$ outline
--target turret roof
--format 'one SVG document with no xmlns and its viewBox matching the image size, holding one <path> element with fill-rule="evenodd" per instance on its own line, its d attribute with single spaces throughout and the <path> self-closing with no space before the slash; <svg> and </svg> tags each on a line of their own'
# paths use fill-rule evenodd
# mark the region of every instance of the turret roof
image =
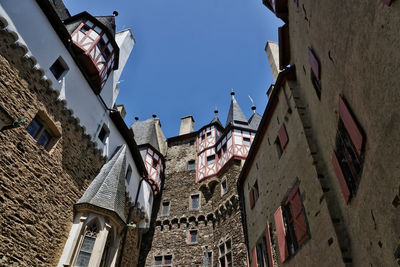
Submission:
<svg viewBox="0 0 400 267">
<path fill-rule="evenodd" d="M 154 118 L 151 118 L 144 121 L 135 121 L 130 127 L 133 131 L 135 140 L 138 145 L 150 144 L 152 146 L 158 151 L 160 151 L 159 145 L 158 143 L 156 127 L 156 122 Z"/>
<path fill-rule="evenodd" d="M 101 168 L 100 172 L 91 183 L 83 195 L 74 206 L 78 206 L 81 204 L 87 204 L 114 212 L 125 222 L 125 216 L 124 212 L 125 204 L 125 180 L 126 158 L 126 145 L 121 145 L 117 150 L 113 157 Z"/>
<path fill-rule="evenodd" d="M 247 127 L 248 127 L 248 122 L 238 103 L 234 97 L 235 93 L 233 91 L 231 92 L 232 98 L 231 103 L 226 123 L 226 127 L 230 124 L 232 124 L 232 126 Z"/>
</svg>

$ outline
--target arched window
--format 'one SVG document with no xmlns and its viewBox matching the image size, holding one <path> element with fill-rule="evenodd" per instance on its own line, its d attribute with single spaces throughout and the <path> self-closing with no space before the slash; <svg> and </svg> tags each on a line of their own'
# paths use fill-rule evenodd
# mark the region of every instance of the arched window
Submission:
<svg viewBox="0 0 400 267">
<path fill-rule="evenodd" d="M 90 258 L 92 254 L 93 249 L 99 230 L 97 225 L 98 224 L 94 223 L 92 224 L 86 228 L 81 247 L 80 248 L 78 256 L 76 262 L 76 266 L 79 267 L 85 267 L 89 265 Z"/>
</svg>

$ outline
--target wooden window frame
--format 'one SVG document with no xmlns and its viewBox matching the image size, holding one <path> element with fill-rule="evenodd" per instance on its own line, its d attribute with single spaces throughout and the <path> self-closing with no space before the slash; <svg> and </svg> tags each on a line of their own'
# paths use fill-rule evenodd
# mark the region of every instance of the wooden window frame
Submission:
<svg viewBox="0 0 400 267">
<path fill-rule="evenodd" d="M 335 149 L 332 154 L 332 162 L 333 168 L 339 182 L 342 193 L 347 205 L 349 203 L 350 199 L 356 195 L 362 174 L 364 161 L 364 153 L 365 135 L 346 102 L 340 95 L 339 97 L 339 117 L 335 145 Z"/>
<path fill-rule="evenodd" d="M 218 260 L 218 265 L 219 267 L 223 267 L 233 266 L 233 253 L 232 238 L 225 238 L 225 239 L 220 241 L 218 244 L 218 251 L 219 255 Z M 222 254 L 220 248 L 222 245 L 224 249 L 224 251 Z M 228 262 L 228 256 L 230 253 L 231 262 Z M 221 263 L 221 259 L 225 262 L 224 266 Z M 230 243 L 230 247 L 228 250 L 228 245 L 227 247 L 228 241 Z M 229 265 L 230 264 L 232 265 Z"/>
<path fill-rule="evenodd" d="M 267 222 L 266 228 L 264 233 L 262 235 L 257 241 L 255 246 L 254 246 L 252 250 L 251 267 L 274 267 L 273 263 L 272 244 L 271 240 L 272 240 L 269 224 L 269 222 Z"/>
<path fill-rule="evenodd" d="M 298 184 L 296 183 L 290 191 L 287 198 L 277 210 L 274 215 L 276 229 L 281 261 L 283 263 L 289 258 L 294 256 L 309 239 L 310 241 L 310 233 L 306 215 Z"/>
</svg>

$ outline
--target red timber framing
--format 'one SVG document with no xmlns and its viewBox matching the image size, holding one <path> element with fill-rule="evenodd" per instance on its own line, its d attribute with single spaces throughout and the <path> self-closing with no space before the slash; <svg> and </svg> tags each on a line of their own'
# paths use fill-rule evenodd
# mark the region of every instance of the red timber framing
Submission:
<svg viewBox="0 0 400 267">
<path fill-rule="evenodd" d="M 114 67 L 115 51 L 118 50 L 113 44 L 111 40 L 112 36 L 108 36 L 104 30 L 93 20 L 83 20 L 70 36 L 76 49 L 81 54 L 80 59 L 87 69 L 91 80 L 101 89 L 104 86 L 111 71 Z"/>
<path fill-rule="evenodd" d="M 339 182 L 342 193 L 345 200 L 346 204 L 349 202 L 351 194 L 348 187 L 343 173 L 335 152 L 333 152 L 332 155 L 332 163 L 334 171 Z"/>
<path fill-rule="evenodd" d="M 145 166 L 148 173 L 148 180 L 155 195 L 156 195 L 160 192 L 162 180 L 163 166 L 162 158 L 160 154 L 155 150 L 151 149 L 153 148 L 148 147 L 146 150 L 144 161 L 145 161 Z"/>
<path fill-rule="evenodd" d="M 231 159 L 235 158 L 240 159 L 246 159 L 246 158 L 256 133 L 248 130 L 231 129 L 222 135 L 216 127 L 211 126 L 200 132 L 198 136 L 197 168 L 196 173 L 196 181 L 200 182 L 207 178 L 214 176 L 221 172 Z M 217 139 L 219 143 L 215 143 Z"/>
<path fill-rule="evenodd" d="M 289 139 L 288 140 L 288 135 L 286 129 L 285 124 L 282 124 L 278 132 L 278 136 L 280 144 L 282 151 L 285 150 L 287 144 Z"/>
</svg>

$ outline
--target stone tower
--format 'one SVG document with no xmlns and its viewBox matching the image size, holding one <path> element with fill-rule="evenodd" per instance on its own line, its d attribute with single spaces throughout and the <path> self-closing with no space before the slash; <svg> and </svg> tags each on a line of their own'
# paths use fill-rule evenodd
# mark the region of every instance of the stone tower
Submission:
<svg viewBox="0 0 400 267">
<path fill-rule="evenodd" d="M 167 150 L 165 154 L 165 175 L 163 187 L 154 204 L 151 226 L 149 232 L 144 236 L 140 255 L 139 266 L 218 266 L 247 266 L 247 260 L 246 249 L 242 226 L 242 220 L 238 198 L 237 185 L 237 179 L 241 169 L 241 161 L 245 159 L 258 127 L 261 117 L 256 111 L 247 121 L 232 91 L 232 99 L 225 128 L 218 118 L 218 110 L 215 111 L 215 116 L 210 123 L 194 131 L 193 119 L 190 115 L 182 118 L 180 135 L 167 139 Z"/>
</svg>

